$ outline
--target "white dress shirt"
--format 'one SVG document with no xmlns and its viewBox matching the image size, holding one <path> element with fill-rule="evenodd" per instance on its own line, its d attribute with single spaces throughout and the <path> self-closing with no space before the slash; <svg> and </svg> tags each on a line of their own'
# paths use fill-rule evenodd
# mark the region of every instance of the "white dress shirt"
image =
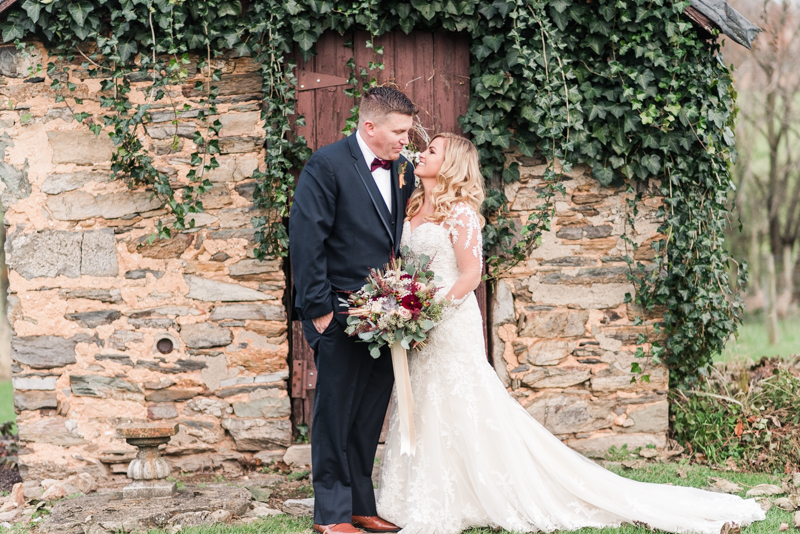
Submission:
<svg viewBox="0 0 800 534">
<path fill-rule="evenodd" d="M 385 169 L 378 167 L 371 173 L 390 213 L 392 212 L 391 201 L 391 174 L 390 170 Z M 358 130 L 356 134 L 357 141 L 364 157 L 368 168 L 370 168 L 373 161 L 377 156 L 373 153 L 361 136 Z"/>
</svg>

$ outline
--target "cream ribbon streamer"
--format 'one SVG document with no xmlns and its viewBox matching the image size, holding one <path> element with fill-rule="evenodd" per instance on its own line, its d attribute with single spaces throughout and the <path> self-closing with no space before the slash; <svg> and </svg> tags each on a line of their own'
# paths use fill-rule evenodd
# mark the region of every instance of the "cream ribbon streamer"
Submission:
<svg viewBox="0 0 800 534">
<path fill-rule="evenodd" d="M 405 350 L 399 342 L 392 345 L 391 349 L 392 359 L 398 403 L 398 414 L 400 427 L 401 449 L 401 454 L 407 454 L 411 456 L 415 455 L 415 431 L 413 415 L 416 410 L 411 388 L 406 348 Z"/>
</svg>

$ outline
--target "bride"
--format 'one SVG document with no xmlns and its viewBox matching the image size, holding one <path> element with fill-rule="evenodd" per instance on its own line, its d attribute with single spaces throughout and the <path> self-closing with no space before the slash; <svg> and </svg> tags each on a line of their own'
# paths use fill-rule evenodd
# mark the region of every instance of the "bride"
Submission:
<svg viewBox="0 0 800 534">
<path fill-rule="evenodd" d="M 379 515 L 402 527 L 406 534 L 456 534 L 472 527 L 501 527 L 512 532 L 545 532 L 636 523 L 671 532 L 718 534 L 726 522 L 743 525 L 766 518 L 756 501 L 692 488 L 636 482 L 613 474 L 567 447 L 533 418 L 507 392 L 486 359 L 481 315 L 473 290 L 478 286 L 482 271 L 482 217 L 478 211 L 484 197 L 476 147 L 466 139 L 449 133 L 436 136 L 421 157 L 415 173 L 422 183 L 409 201 L 402 242 L 412 256 L 424 254 L 432 258 L 432 270 L 443 280 L 441 293 L 458 305 L 433 331 L 426 346 L 409 354 L 410 376 L 415 403 L 416 455 L 401 455 L 395 392 L 377 502 Z"/>
</svg>

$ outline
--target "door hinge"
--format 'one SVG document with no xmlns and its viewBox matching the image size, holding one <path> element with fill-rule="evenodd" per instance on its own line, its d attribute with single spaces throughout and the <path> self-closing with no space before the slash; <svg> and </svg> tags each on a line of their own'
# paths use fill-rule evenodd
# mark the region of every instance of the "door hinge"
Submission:
<svg viewBox="0 0 800 534">
<path fill-rule="evenodd" d="M 292 362 L 292 377 L 291 381 L 292 389 L 291 398 L 308 398 L 308 391 L 315 389 L 317 380 L 317 370 L 314 362 L 305 360 L 296 360 Z"/>
<path fill-rule="evenodd" d="M 347 78 L 307 71 L 299 71 L 297 76 L 298 82 L 298 89 L 300 92 L 330 87 L 350 85 Z"/>
</svg>

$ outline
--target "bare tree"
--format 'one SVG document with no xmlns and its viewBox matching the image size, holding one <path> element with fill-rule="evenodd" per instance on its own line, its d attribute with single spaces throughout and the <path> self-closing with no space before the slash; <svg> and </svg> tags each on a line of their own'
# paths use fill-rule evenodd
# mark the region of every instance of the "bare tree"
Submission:
<svg viewBox="0 0 800 534">
<path fill-rule="evenodd" d="M 758 2 L 741 0 L 735 7 L 751 16 L 756 15 L 759 25 L 766 32 L 757 38 L 751 51 L 726 49 L 726 57 L 737 64 L 736 80 L 740 93 L 739 103 L 740 111 L 737 140 L 740 157 L 734 169 L 734 177 L 738 183 L 737 204 L 749 235 L 747 246 L 757 288 L 763 293 L 775 285 L 775 270 L 766 267 L 777 264 L 782 267 L 781 296 L 763 299 L 773 310 L 766 310 L 767 317 L 774 316 L 776 310 L 784 316 L 792 303 L 795 287 L 793 275 L 797 262 L 796 250 L 800 237 L 800 114 L 797 109 L 800 104 L 800 8 L 795 3 L 772 0 Z M 764 269 L 760 267 L 762 253 L 771 256 L 762 260 Z M 759 285 L 759 270 L 765 280 Z"/>
</svg>

